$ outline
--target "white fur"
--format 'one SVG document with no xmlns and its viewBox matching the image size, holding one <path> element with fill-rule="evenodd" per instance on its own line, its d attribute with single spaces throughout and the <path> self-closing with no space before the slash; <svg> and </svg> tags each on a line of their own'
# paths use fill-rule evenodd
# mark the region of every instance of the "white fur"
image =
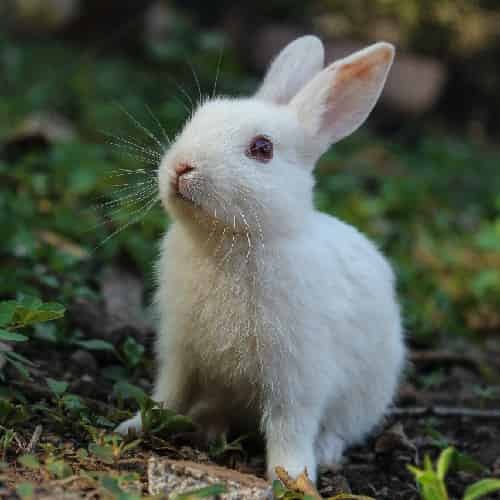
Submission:
<svg viewBox="0 0 500 500">
<path fill-rule="evenodd" d="M 301 64 L 274 64 L 264 84 L 269 87 L 275 78 L 280 89 L 271 100 L 272 90 L 249 99 L 215 99 L 201 105 L 163 159 L 159 174 L 160 197 L 175 220 L 164 239 L 158 269 L 159 283 L 155 301 L 159 314 L 158 353 L 158 376 L 153 398 L 180 412 L 191 415 L 209 431 L 261 429 L 266 438 L 268 475 L 273 478 L 276 465 L 284 466 L 294 476 L 305 468 L 314 479 L 318 465 L 338 462 L 345 447 L 362 439 L 381 419 L 394 394 L 404 358 L 400 311 L 395 297 L 393 271 L 374 245 L 354 228 L 313 208 L 312 196 L 314 163 L 329 143 L 352 132 L 365 119 L 379 95 L 392 60 L 393 48 L 387 44 L 377 44 L 315 74 L 307 74 L 312 80 L 297 92 L 295 78 L 284 73 L 298 70 Z M 274 142 L 274 157 L 268 164 L 246 157 L 248 144 L 255 135 L 266 135 Z M 195 169 L 183 176 L 180 191 L 189 201 L 175 196 L 169 183 L 177 163 L 189 163 Z M 286 61 L 296 57 L 307 57 L 299 41 L 286 49 Z M 139 416 L 120 425 L 119 432 L 140 428 Z M 289 92 L 283 91 L 283 82 L 293 82 Z M 291 103 L 282 104 L 284 94 Z"/>
</svg>

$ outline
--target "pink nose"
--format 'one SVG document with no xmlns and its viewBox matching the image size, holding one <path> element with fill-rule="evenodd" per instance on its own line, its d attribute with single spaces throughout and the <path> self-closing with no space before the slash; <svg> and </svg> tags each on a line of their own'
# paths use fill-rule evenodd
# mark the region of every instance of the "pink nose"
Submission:
<svg viewBox="0 0 500 500">
<path fill-rule="evenodd" d="M 177 194 L 179 191 L 179 182 L 181 177 L 185 174 L 193 170 L 194 168 L 190 165 L 186 163 L 179 163 L 174 167 L 175 175 L 176 173 L 175 179 L 172 180 L 172 187 Z"/>
<path fill-rule="evenodd" d="M 178 177 L 179 177 L 193 170 L 193 167 L 190 165 L 186 163 L 179 163 L 181 164 L 177 164 L 174 169 Z"/>
</svg>

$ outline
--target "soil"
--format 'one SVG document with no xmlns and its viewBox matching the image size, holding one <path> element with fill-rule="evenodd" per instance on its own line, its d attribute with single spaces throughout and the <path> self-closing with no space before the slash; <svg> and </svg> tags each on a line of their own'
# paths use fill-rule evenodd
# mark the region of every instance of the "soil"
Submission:
<svg viewBox="0 0 500 500">
<path fill-rule="evenodd" d="M 381 500 L 410 500 L 420 498 L 415 483 L 407 466 L 412 464 L 422 465 L 423 457 L 428 453 L 434 460 L 446 446 L 453 446 L 463 454 L 459 470 L 451 470 L 446 480 L 451 498 L 461 498 L 466 486 L 483 477 L 500 477 L 500 347 L 492 343 L 481 348 L 464 343 L 459 350 L 412 349 L 408 370 L 391 413 L 376 432 L 361 446 L 349 449 L 339 467 L 321 471 L 317 490 L 326 498 L 343 490 Z M 227 450 L 215 458 L 193 444 L 193 435 L 178 435 L 166 440 L 145 440 L 141 445 L 109 465 L 90 455 L 84 457 L 78 449 L 87 449 L 89 439 L 61 429 L 41 411 L 19 431 L 14 449 L 7 452 L 0 478 L 0 498 L 17 498 L 15 489 L 21 482 L 30 481 L 39 485 L 37 490 L 39 497 L 57 498 L 55 491 L 85 495 L 89 498 L 101 498 L 101 491 L 96 483 L 74 475 L 64 479 L 56 479 L 45 471 L 33 471 L 15 464 L 18 456 L 25 451 L 37 423 L 43 426 L 42 434 L 33 452 L 47 455 L 48 445 L 72 467 L 75 474 L 81 469 L 113 473 L 137 473 L 136 482 L 143 494 L 147 494 L 147 461 L 153 455 L 178 460 L 189 460 L 206 464 L 214 463 L 263 478 L 265 466 L 262 448 L 248 440 L 243 441 L 243 450 Z M 70 392 L 83 396 L 86 402 L 98 412 L 108 412 L 116 403 L 110 396 L 113 384 L 100 374 L 117 361 L 107 353 L 88 352 L 78 348 L 53 349 L 49 352 L 27 347 L 24 353 L 38 364 L 36 380 L 28 384 L 18 380 L 12 384 L 32 403 L 51 401 L 50 393 L 41 381 L 48 376 L 71 381 Z M 146 370 L 136 383 L 149 390 L 150 373 Z M 486 498 L 500 498 L 500 494 L 493 494 Z"/>
</svg>

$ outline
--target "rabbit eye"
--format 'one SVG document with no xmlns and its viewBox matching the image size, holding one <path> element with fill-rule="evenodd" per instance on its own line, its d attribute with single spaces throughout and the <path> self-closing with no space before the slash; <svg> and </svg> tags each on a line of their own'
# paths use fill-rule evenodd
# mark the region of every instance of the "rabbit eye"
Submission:
<svg viewBox="0 0 500 500">
<path fill-rule="evenodd" d="M 273 155 L 273 144 L 269 138 L 262 135 L 260 135 L 253 138 L 249 146 L 246 151 L 247 156 L 256 160 L 262 163 L 267 163 L 272 159 Z"/>
</svg>

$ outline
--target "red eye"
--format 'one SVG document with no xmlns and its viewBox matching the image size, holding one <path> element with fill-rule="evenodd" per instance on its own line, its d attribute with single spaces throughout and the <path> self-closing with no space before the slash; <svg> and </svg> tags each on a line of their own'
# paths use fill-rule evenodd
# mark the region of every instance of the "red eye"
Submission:
<svg viewBox="0 0 500 500">
<path fill-rule="evenodd" d="M 273 155 L 273 144 L 270 139 L 262 135 L 260 135 L 253 138 L 246 152 L 247 156 L 256 160 L 263 163 L 267 163 L 272 159 Z"/>
</svg>

